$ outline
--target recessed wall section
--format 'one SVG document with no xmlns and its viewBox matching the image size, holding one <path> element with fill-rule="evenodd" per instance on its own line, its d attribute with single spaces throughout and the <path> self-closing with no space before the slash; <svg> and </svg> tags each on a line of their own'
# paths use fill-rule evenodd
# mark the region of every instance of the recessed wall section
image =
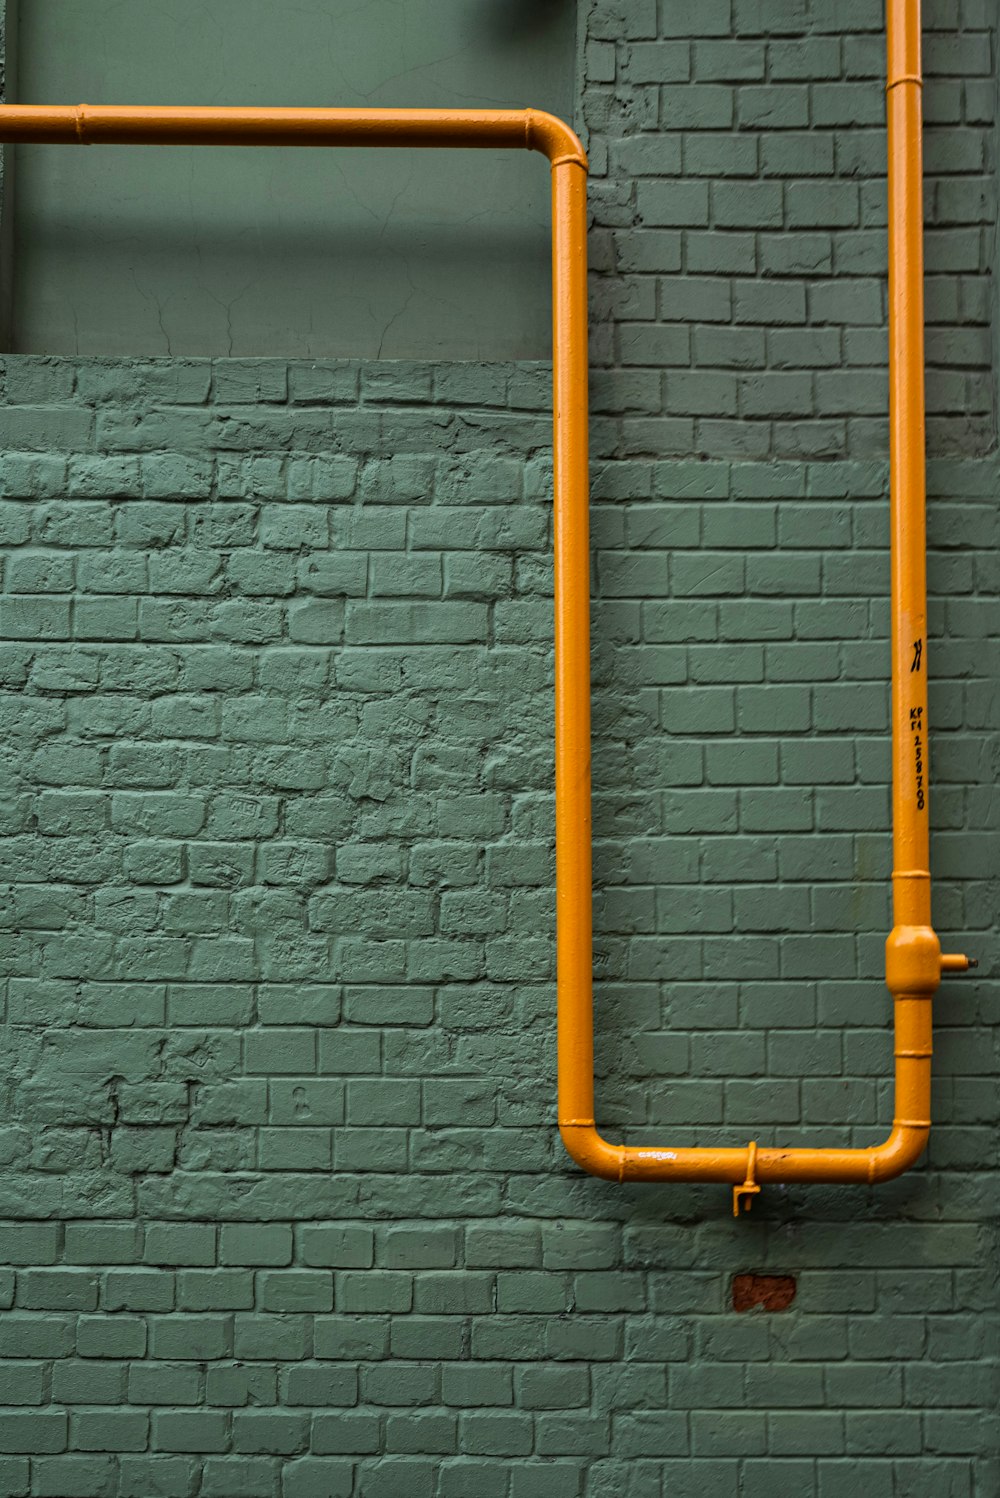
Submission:
<svg viewBox="0 0 1000 1498">
<path fill-rule="evenodd" d="M 535 154 L 487 151 L 70 148 L 32 146 L 16 150 L 11 214 L 14 244 L 11 344 L 13 351 L 89 355 L 279 355 L 297 357 L 538 358 L 549 354 L 548 174 Z M 306 7 L 278 5 L 271 0 L 180 0 L 166 8 L 146 0 L 32 0 L 20 8 L 14 97 L 21 102 L 408 107 L 537 107 L 572 116 L 575 45 L 575 0 L 540 5 L 532 15 L 501 0 L 318 1 Z"/>
</svg>

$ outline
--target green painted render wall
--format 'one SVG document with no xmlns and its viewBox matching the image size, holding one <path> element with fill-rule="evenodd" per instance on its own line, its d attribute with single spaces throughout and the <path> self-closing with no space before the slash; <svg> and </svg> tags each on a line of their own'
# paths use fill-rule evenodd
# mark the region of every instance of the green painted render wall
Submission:
<svg viewBox="0 0 1000 1498">
<path fill-rule="evenodd" d="M 33 147 L 14 152 L 12 350 L 79 355 L 243 355 L 460 358 L 547 357 L 550 314 L 547 181 L 527 152 L 457 152 L 203 149 L 71 151 Z M 265 0 L 69 0 L 24 0 L 19 9 L 14 98 L 29 103 L 57 102 L 380 107 L 500 106 L 572 112 L 575 70 L 575 0 L 511 7 L 509 0 L 320 0 L 304 6 Z"/>
<path fill-rule="evenodd" d="M 993 396 L 994 10 L 979 0 L 927 0 L 932 795 L 936 919 L 947 947 L 979 956 L 979 973 L 944 985 L 936 1002 L 935 1127 L 926 1161 L 885 1188 L 767 1189 L 737 1223 L 724 1187 L 615 1187 L 572 1167 L 554 1133 L 549 369 L 544 364 L 7 358 L 3 367 L 0 639 L 4 1024 L 0 1049 L 0 1491 L 16 1498 L 988 1498 L 1000 1493 L 996 1416 L 997 463 Z M 892 1038 L 882 971 L 888 873 L 884 210 L 880 7 L 871 0 L 596 1 L 588 7 L 580 118 L 592 156 L 595 906 L 600 1118 L 612 1138 L 871 1143 L 888 1129 Z M 746 1271 L 796 1277 L 796 1300 L 782 1312 L 732 1311 L 731 1278 Z"/>
</svg>

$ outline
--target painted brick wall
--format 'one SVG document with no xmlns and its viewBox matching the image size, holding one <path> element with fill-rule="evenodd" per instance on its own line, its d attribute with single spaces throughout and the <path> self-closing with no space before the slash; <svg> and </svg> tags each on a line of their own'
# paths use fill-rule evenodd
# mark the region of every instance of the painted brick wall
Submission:
<svg viewBox="0 0 1000 1498">
<path fill-rule="evenodd" d="M 549 378 L 545 367 L 7 360 L 4 372 L 1 632 L 3 1023 L 0 1154 L 0 1492 L 19 1498 L 850 1498 L 991 1498 L 1000 1491 L 996 1446 L 996 763 L 996 494 L 991 371 L 990 9 L 930 3 L 933 126 L 931 559 L 936 917 L 946 941 L 981 957 L 979 976 L 941 989 L 933 1146 L 918 1171 L 878 1191 L 769 1189 L 736 1224 L 725 1189 L 616 1187 L 581 1176 L 554 1139 Z M 600 1110 L 608 1133 L 633 1139 L 871 1142 L 888 1127 L 891 1043 L 881 950 L 888 917 L 887 580 L 878 6 L 869 4 L 631 3 L 595 0 L 587 12 L 585 116 L 594 163 L 595 836 Z M 795 1300 L 783 1310 L 732 1310 L 732 1278 L 748 1272 L 795 1277 Z"/>
<path fill-rule="evenodd" d="M 597 1 L 590 6 L 584 115 L 593 132 L 595 259 L 602 274 L 596 290 L 594 356 L 606 369 L 597 386 L 615 420 L 603 432 L 602 450 L 622 454 L 813 458 L 882 457 L 886 449 L 886 228 L 883 15 L 878 0 L 673 0 Z M 981 453 L 991 450 L 995 434 L 991 364 L 996 210 L 994 8 L 989 0 L 924 0 L 929 443 L 933 453 Z"/>
</svg>

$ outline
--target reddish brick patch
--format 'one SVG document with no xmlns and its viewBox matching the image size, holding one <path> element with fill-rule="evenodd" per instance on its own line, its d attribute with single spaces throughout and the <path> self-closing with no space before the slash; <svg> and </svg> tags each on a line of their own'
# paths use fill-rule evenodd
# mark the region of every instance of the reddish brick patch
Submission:
<svg viewBox="0 0 1000 1498">
<path fill-rule="evenodd" d="M 759 1308 L 768 1312 L 778 1312 L 787 1309 L 796 1297 L 796 1282 L 793 1276 L 772 1276 L 747 1273 L 734 1276 L 732 1283 L 732 1295 L 733 1309 L 739 1313 Z"/>
</svg>

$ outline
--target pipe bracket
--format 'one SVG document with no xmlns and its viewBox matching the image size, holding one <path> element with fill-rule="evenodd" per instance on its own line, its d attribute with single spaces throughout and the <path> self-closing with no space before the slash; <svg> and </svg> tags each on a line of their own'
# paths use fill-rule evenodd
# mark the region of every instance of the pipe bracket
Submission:
<svg viewBox="0 0 1000 1498">
<path fill-rule="evenodd" d="M 737 1219 L 740 1215 L 742 1198 L 747 1198 L 746 1205 L 746 1211 L 750 1211 L 753 1196 L 761 1193 L 761 1188 L 755 1179 L 756 1162 L 758 1146 L 756 1141 L 751 1141 L 747 1148 L 747 1156 L 746 1177 L 743 1184 L 733 1186 L 733 1214 Z"/>
</svg>

